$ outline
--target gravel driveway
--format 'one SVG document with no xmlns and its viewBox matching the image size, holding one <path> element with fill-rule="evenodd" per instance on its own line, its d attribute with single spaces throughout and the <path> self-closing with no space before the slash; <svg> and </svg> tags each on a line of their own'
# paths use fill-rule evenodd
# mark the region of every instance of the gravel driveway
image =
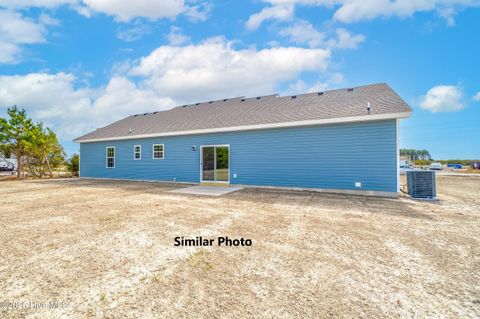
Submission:
<svg viewBox="0 0 480 319">
<path fill-rule="evenodd" d="M 480 178 L 438 176 L 439 202 L 417 202 L 404 197 L 397 199 L 246 189 L 218 197 L 206 197 L 169 193 L 178 186 L 165 184 L 76 180 L 24 181 L 0 181 L 0 317 L 11 318 L 334 318 L 421 317 L 480 317 Z M 175 247 L 174 237 L 211 238 L 224 237 L 252 239 L 252 246 Z"/>
</svg>

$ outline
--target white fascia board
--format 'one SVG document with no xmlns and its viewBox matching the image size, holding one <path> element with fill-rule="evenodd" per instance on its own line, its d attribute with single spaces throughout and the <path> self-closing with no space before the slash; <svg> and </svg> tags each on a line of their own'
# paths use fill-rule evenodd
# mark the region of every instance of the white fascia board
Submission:
<svg viewBox="0 0 480 319">
<path fill-rule="evenodd" d="M 380 114 L 349 117 L 336 118 L 313 120 L 298 121 L 292 122 L 275 123 L 251 125 L 227 127 L 207 129 L 190 130 L 170 132 L 148 134 L 132 135 L 115 137 L 84 139 L 75 139 L 74 142 L 81 143 L 121 140 L 137 139 L 159 137 L 177 136 L 227 132 L 239 131 L 256 130 L 294 127 L 309 126 L 331 124 L 335 124 L 372 121 L 408 118 L 411 114 L 411 112 L 403 112 L 399 113 Z"/>
<path fill-rule="evenodd" d="M 400 147 L 400 119 L 396 119 L 396 160 L 397 170 L 396 174 L 397 186 L 397 193 L 400 193 Z"/>
</svg>

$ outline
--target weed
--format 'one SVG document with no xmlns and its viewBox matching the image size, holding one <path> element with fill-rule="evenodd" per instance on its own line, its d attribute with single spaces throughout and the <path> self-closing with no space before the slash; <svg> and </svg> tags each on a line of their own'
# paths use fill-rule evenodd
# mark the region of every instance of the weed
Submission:
<svg viewBox="0 0 480 319">
<path fill-rule="evenodd" d="M 210 270 L 214 268 L 213 264 L 208 261 L 207 258 L 207 253 L 205 250 L 201 249 L 187 258 L 187 263 L 189 264 L 193 267 L 202 269 L 206 270 Z"/>
</svg>

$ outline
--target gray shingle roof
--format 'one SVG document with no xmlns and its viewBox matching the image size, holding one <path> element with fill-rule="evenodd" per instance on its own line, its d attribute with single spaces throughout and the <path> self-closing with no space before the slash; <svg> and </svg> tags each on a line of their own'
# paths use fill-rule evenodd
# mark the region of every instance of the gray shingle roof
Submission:
<svg viewBox="0 0 480 319">
<path fill-rule="evenodd" d="M 273 95 L 249 98 L 240 97 L 180 106 L 164 111 L 133 115 L 101 128 L 75 139 L 76 142 L 85 142 L 93 140 L 123 139 L 133 138 L 138 135 L 144 136 L 168 134 L 170 135 L 181 134 L 186 131 L 216 129 L 247 126 L 266 125 L 280 123 L 291 123 L 304 121 L 327 120 L 333 122 L 340 118 L 365 116 L 365 120 L 379 118 L 375 115 L 385 115 L 411 112 L 411 108 L 385 83 L 381 83 L 345 89 L 340 89 L 290 96 L 283 96 Z M 370 103 L 371 111 L 367 112 L 367 103 Z"/>
</svg>

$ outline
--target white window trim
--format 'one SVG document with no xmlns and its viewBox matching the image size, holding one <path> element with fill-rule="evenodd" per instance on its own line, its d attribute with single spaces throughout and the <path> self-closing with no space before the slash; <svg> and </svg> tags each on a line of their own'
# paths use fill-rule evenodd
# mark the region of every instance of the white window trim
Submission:
<svg viewBox="0 0 480 319">
<path fill-rule="evenodd" d="M 136 160 L 141 160 L 142 156 L 141 151 L 141 145 L 134 145 L 133 148 L 134 152 L 133 153 L 133 159 Z M 140 156 L 139 158 L 136 158 L 136 147 L 139 147 L 140 148 L 139 152 Z"/>
<path fill-rule="evenodd" d="M 165 149 L 164 144 L 153 144 L 152 147 L 152 159 L 155 160 L 163 160 L 165 156 Z M 154 155 L 155 153 L 154 148 L 156 147 L 154 146 L 162 146 L 162 157 L 157 158 L 156 159 Z"/>
<path fill-rule="evenodd" d="M 116 165 L 116 151 L 115 146 L 107 146 L 106 149 L 106 164 L 105 162 L 106 168 L 110 169 L 114 169 Z M 109 157 L 108 154 L 108 150 L 109 148 L 113 148 L 114 152 L 114 156 L 113 157 Z M 108 164 L 108 160 L 109 158 L 113 158 L 114 160 L 113 167 L 109 167 Z"/>
</svg>

